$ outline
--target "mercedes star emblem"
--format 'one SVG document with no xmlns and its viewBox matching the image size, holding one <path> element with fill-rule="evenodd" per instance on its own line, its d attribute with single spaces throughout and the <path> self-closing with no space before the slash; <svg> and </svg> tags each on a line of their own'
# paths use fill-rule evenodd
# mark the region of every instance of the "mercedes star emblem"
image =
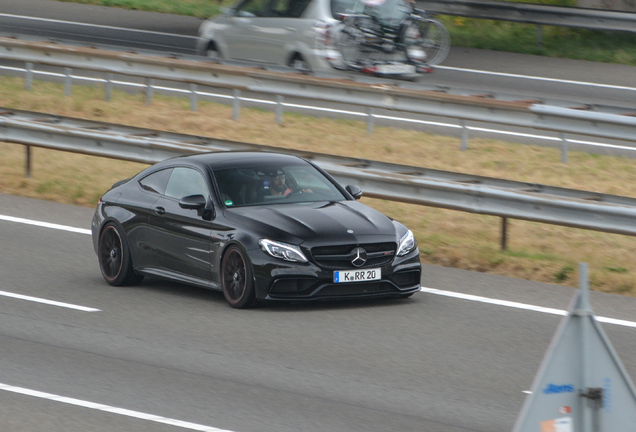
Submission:
<svg viewBox="0 0 636 432">
<path fill-rule="evenodd" d="M 360 267 L 364 265 L 366 263 L 367 259 L 367 253 L 363 248 L 359 247 L 357 247 L 352 251 L 350 255 L 351 259 L 351 263 L 356 267 Z"/>
</svg>

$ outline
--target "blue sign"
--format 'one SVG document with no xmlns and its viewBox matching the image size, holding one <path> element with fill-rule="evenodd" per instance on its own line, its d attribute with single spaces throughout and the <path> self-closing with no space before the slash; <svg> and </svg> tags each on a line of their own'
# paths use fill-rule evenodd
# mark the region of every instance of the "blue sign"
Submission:
<svg viewBox="0 0 636 432">
<path fill-rule="evenodd" d="M 563 385 L 547 384 L 546 388 L 545 388 L 541 391 L 545 394 L 554 394 L 569 393 L 573 393 L 575 390 L 575 386 L 571 384 L 567 385 Z"/>
</svg>

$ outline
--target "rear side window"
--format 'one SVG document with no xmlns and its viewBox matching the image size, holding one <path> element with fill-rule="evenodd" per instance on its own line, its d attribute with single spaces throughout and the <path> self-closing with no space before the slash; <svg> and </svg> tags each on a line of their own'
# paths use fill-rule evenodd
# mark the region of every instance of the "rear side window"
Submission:
<svg viewBox="0 0 636 432">
<path fill-rule="evenodd" d="M 270 6 L 270 15 L 276 17 L 296 18 L 300 18 L 302 14 L 305 10 L 309 4 L 311 0 L 273 0 Z"/>
<path fill-rule="evenodd" d="M 240 5 L 237 10 L 238 16 L 245 17 L 261 17 L 266 16 L 266 7 L 269 0 L 247 0 Z"/>
<path fill-rule="evenodd" d="M 155 193 L 164 195 L 168 181 L 172 172 L 172 168 L 153 173 L 145 177 L 139 181 L 140 186 L 145 190 Z"/>
<path fill-rule="evenodd" d="M 171 197 L 179 199 L 187 196 L 196 195 L 202 195 L 206 197 L 209 195 L 206 183 L 202 175 L 199 171 L 190 168 L 179 167 L 174 168 L 165 190 L 165 195 Z"/>
</svg>

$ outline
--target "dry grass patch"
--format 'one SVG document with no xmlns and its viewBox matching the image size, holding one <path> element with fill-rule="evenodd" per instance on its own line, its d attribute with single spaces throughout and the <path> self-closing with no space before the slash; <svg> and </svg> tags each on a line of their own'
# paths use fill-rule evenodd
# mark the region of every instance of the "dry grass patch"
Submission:
<svg viewBox="0 0 636 432">
<path fill-rule="evenodd" d="M 561 164 L 560 152 L 555 149 L 489 140 L 472 139 L 468 151 L 460 152 L 458 139 L 403 129 L 376 127 L 373 135 L 367 135 L 364 122 L 318 118 L 286 113 L 283 126 L 275 124 L 274 114 L 258 109 L 242 109 L 239 121 L 232 121 L 232 107 L 208 102 L 199 102 L 197 113 L 189 111 L 189 100 L 156 95 L 151 107 L 145 107 L 145 95 L 114 92 L 111 102 L 104 102 L 102 88 L 73 86 L 73 97 L 64 97 L 62 86 L 35 81 L 31 92 L 22 91 L 23 80 L 3 77 L 0 81 L 0 106 L 129 125 L 238 141 L 357 157 L 438 169 L 628 196 L 636 196 L 636 164 L 630 159 L 571 152 L 568 165 Z M 590 262 L 591 285 L 594 289 L 636 296 L 636 267 L 630 257 L 636 249 L 636 238 L 520 221 L 510 221 L 508 251 L 500 251 L 500 218 L 369 199 L 363 201 L 408 225 L 417 235 L 424 262 L 541 281 L 575 286 L 577 262 Z M 0 192 L 27 196 L 92 207 L 100 195 L 116 181 L 140 171 L 145 165 L 33 148 L 33 177 L 24 178 L 24 147 L 12 144 L 0 144 Z"/>
</svg>

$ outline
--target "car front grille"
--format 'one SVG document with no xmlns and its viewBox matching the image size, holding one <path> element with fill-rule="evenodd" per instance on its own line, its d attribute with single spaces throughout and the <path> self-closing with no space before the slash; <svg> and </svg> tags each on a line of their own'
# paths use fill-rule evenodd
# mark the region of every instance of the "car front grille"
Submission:
<svg viewBox="0 0 636 432">
<path fill-rule="evenodd" d="M 315 281 L 303 279 L 298 280 L 290 279 L 279 279 L 274 282 L 269 291 L 270 295 L 275 298 L 303 299 L 314 298 L 326 298 L 344 296 L 360 296 L 396 292 L 400 291 L 390 281 L 377 281 L 371 282 L 343 284 L 329 283 L 321 285 Z"/>
<path fill-rule="evenodd" d="M 370 283 L 350 284 L 330 284 L 321 289 L 319 293 L 320 296 L 341 296 L 356 295 L 373 294 L 393 291 L 393 290 L 390 284 L 385 282 L 368 282 Z"/>
<path fill-rule="evenodd" d="M 315 262 L 320 266 L 327 269 L 342 270 L 360 268 L 370 268 L 383 266 L 391 262 L 395 255 L 397 245 L 393 242 L 382 243 L 362 244 L 359 245 L 355 244 L 315 247 L 311 249 L 311 254 Z M 367 254 L 367 260 L 363 265 L 358 267 L 353 265 L 351 253 L 358 247 L 364 249 Z"/>
</svg>

